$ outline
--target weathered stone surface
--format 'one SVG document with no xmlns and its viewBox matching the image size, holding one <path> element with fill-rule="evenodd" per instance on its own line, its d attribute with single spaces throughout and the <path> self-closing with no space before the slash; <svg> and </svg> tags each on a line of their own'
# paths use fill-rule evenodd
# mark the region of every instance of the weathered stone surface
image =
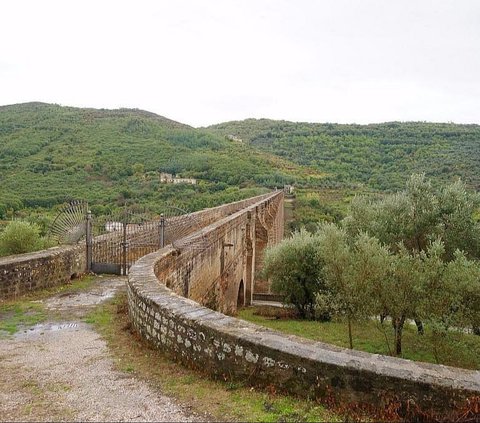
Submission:
<svg viewBox="0 0 480 423">
<path fill-rule="evenodd" d="M 0 299 L 12 298 L 30 291 L 38 289 L 51 287 L 67 283 L 73 278 L 85 272 L 86 268 L 86 253 L 84 244 L 79 246 L 56 247 L 33 253 L 24 254 L 0 258 Z"/>
</svg>

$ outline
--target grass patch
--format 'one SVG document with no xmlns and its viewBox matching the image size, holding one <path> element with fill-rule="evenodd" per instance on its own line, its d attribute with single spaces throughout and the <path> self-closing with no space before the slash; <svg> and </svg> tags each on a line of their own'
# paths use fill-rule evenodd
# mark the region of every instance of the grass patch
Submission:
<svg viewBox="0 0 480 423">
<path fill-rule="evenodd" d="M 49 316 L 43 305 L 39 301 L 60 293 L 72 293 L 86 290 L 94 284 L 98 277 L 92 275 L 88 275 L 75 280 L 71 283 L 55 287 L 40 290 L 28 293 L 15 299 L 0 301 L 0 333 L 6 333 L 12 336 L 22 328 L 33 326 L 46 320 Z"/>
<path fill-rule="evenodd" d="M 46 320 L 47 314 L 41 304 L 30 301 L 18 301 L 16 302 L 11 302 L 0 304 L 0 332 L 5 332 L 11 335 L 17 332 L 23 327 L 29 327 Z"/>
<path fill-rule="evenodd" d="M 97 327 L 108 327 L 112 323 L 114 315 L 111 312 L 110 307 L 103 305 L 96 308 L 88 313 L 84 320 L 87 323 L 95 325 Z"/>
<path fill-rule="evenodd" d="M 403 358 L 419 361 L 442 364 L 470 369 L 480 369 L 480 336 L 450 331 L 447 337 L 440 340 L 434 338 L 427 325 L 425 335 L 419 336 L 415 325 L 406 325 L 404 329 L 403 342 Z M 346 348 L 349 347 L 347 323 L 340 321 L 324 322 L 289 319 L 279 319 L 257 315 L 255 307 L 250 307 L 239 310 L 238 317 L 245 320 L 286 333 L 324 342 Z M 389 355 L 393 347 L 393 331 L 389 323 L 384 324 L 384 333 L 379 322 L 372 321 L 353 324 L 353 344 L 355 349 L 378 354 Z M 390 348 L 387 345 L 387 339 Z"/>
<path fill-rule="evenodd" d="M 212 380 L 203 373 L 183 367 L 149 345 L 131 329 L 127 313 L 126 296 L 122 293 L 109 302 L 99 306 L 86 317 L 86 321 L 92 323 L 107 342 L 114 355 L 118 369 L 128 373 L 132 373 L 158 387 L 165 393 L 178 399 L 183 403 L 190 404 L 192 410 L 204 416 L 207 420 L 224 421 L 259 421 L 270 422 L 325 421 L 343 421 L 340 417 L 314 402 L 265 391 L 258 391 L 239 382 L 228 382 Z"/>
</svg>

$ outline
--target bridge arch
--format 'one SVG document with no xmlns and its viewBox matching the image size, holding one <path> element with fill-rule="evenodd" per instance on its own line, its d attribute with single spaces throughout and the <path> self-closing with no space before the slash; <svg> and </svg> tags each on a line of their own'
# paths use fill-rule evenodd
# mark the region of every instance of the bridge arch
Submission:
<svg viewBox="0 0 480 423">
<path fill-rule="evenodd" d="M 240 282 L 238 290 L 237 301 L 237 309 L 242 307 L 245 306 L 245 286 L 243 280 L 243 278 Z"/>
</svg>

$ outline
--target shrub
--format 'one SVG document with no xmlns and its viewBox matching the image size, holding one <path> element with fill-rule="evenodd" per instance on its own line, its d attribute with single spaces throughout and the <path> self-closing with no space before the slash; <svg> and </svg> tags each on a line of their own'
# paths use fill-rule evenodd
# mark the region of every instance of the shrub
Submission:
<svg viewBox="0 0 480 423">
<path fill-rule="evenodd" d="M 266 250 L 263 274 L 270 279 L 272 291 L 285 296 L 285 303 L 294 305 L 300 318 L 314 318 L 316 294 L 326 288 L 322 276 L 322 264 L 318 254 L 318 238 L 303 229 L 270 249 Z"/>
<path fill-rule="evenodd" d="M 44 242 L 40 235 L 40 229 L 38 225 L 29 223 L 24 221 L 12 221 L 7 225 L 5 229 L 0 235 L 0 255 L 7 255 L 18 254 L 35 251 L 44 247 Z"/>
</svg>

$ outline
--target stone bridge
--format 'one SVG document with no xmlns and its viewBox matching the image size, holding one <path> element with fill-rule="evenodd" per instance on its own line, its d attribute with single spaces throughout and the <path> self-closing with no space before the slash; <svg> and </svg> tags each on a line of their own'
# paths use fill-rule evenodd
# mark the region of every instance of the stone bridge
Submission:
<svg viewBox="0 0 480 423">
<path fill-rule="evenodd" d="M 252 292 L 267 292 L 268 284 L 260 279 L 258 273 L 266 247 L 280 241 L 283 233 L 283 193 L 275 192 L 243 203 L 241 208 L 236 206 L 227 214 L 217 210 L 216 220 L 190 236 L 185 249 L 179 251 L 170 246 L 145 256 L 136 262 L 130 270 L 127 289 L 130 316 L 136 330 L 151 343 L 187 366 L 196 368 L 223 379 L 237 379 L 254 385 L 273 386 L 277 389 L 298 395 L 322 399 L 331 404 L 341 404 L 344 409 L 395 410 L 431 418 L 453 419 L 460 413 L 459 408 L 480 396 L 480 372 L 418 362 L 341 348 L 273 331 L 226 315 L 234 314 L 238 306 L 251 303 Z M 202 212 L 209 216 L 213 209 Z"/>
<path fill-rule="evenodd" d="M 176 293 L 197 303 L 226 314 L 235 314 L 237 307 L 251 304 L 253 293 L 269 293 L 269 285 L 259 277 L 265 248 L 279 242 L 283 237 L 284 230 L 283 203 L 283 191 L 277 191 L 270 194 L 253 198 L 249 200 L 198 212 L 197 221 L 206 222 L 213 221 L 198 232 L 190 235 L 191 245 L 187 242 L 185 248 L 177 250 L 170 246 L 168 255 L 156 269 L 156 275 L 165 285 Z"/>
<path fill-rule="evenodd" d="M 221 244 L 208 244 L 211 240 L 202 237 L 201 242 L 178 251 L 182 256 L 175 263 L 187 262 L 192 252 L 199 253 L 201 249 L 205 253 L 201 255 L 196 254 L 195 275 L 199 267 L 202 271 L 201 281 L 190 286 L 188 279 L 190 262 L 181 269 L 185 289 L 191 290 L 191 295 L 203 304 L 207 301 L 214 301 L 222 305 L 221 310 L 233 312 L 236 308 L 237 295 L 246 305 L 251 302 L 255 275 L 260 268 L 265 248 L 283 239 L 283 191 L 275 192 L 191 213 L 182 223 L 181 233 L 187 236 L 199 228 L 206 228 L 227 217 L 254 204 L 239 233 L 233 228 L 225 233 Z M 92 261 L 85 244 L 54 247 L 47 250 L 12 256 L 0 257 L 0 299 L 12 298 L 30 291 L 64 284 L 89 270 Z M 158 250 L 159 246 L 151 240 L 158 238 L 158 222 L 141 229 L 126 233 L 127 243 L 131 246 L 129 253 L 137 258 L 149 252 Z M 121 259 L 121 233 L 113 233 L 95 238 L 97 244 L 106 243 L 102 258 L 104 262 L 120 263 Z M 258 278 L 254 289 L 260 293 L 268 292 L 269 286 Z M 134 245 L 149 245 L 138 250 L 144 254 L 139 254 Z M 206 259 L 197 267 L 199 257 Z M 227 302 L 231 305 L 225 308 L 223 302 Z M 226 289 L 219 289 L 221 276 L 221 285 Z M 166 236 L 168 242 L 169 236 L 167 231 Z M 234 278 L 239 279 L 232 283 Z M 243 290 L 239 289 L 242 284 Z"/>
</svg>

